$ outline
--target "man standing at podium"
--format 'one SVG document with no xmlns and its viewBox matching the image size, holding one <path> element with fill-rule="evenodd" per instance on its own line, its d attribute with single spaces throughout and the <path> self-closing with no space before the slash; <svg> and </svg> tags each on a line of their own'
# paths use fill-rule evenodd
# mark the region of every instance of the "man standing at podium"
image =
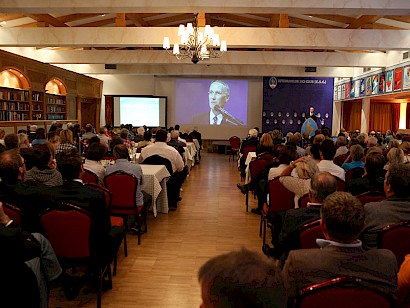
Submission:
<svg viewBox="0 0 410 308">
<path fill-rule="evenodd" d="M 309 110 L 309 115 L 305 118 L 312 118 L 315 122 L 316 124 L 317 122 L 317 115 L 315 114 L 315 110 L 313 106 L 311 106 Z"/>
</svg>

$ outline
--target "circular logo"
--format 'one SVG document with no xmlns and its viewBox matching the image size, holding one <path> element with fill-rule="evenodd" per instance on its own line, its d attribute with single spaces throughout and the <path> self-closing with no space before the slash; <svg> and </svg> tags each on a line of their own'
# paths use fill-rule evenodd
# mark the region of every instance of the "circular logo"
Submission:
<svg viewBox="0 0 410 308">
<path fill-rule="evenodd" d="M 269 80 L 269 85 L 271 89 L 275 89 L 277 85 L 277 79 L 275 77 L 271 77 Z"/>
</svg>

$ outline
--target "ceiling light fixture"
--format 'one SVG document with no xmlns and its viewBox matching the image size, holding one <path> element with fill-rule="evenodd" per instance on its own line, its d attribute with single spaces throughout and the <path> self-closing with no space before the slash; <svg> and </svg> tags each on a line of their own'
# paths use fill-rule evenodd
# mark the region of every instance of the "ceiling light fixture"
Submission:
<svg viewBox="0 0 410 308">
<path fill-rule="evenodd" d="M 206 24 L 204 28 L 198 28 L 198 14 L 196 14 L 193 23 L 188 23 L 186 27 L 182 24 L 179 26 L 178 35 L 181 39 L 179 44 L 175 43 L 171 52 L 170 47 L 170 42 L 169 37 L 164 37 L 163 47 L 170 55 L 174 55 L 179 60 L 190 58 L 193 63 L 195 64 L 202 60 L 212 58 L 220 58 L 227 50 L 226 40 L 220 41 L 219 34 L 215 33 L 217 28 Z"/>
</svg>

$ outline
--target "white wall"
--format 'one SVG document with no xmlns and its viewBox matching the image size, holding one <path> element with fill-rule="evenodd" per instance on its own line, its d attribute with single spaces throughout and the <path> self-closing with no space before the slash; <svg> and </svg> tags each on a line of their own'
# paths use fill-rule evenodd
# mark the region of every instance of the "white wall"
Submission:
<svg viewBox="0 0 410 308">
<path fill-rule="evenodd" d="M 168 97 L 167 118 L 168 127 L 175 125 L 175 115 L 179 111 L 175 109 L 175 80 L 178 78 L 171 77 L 139 76 L 135 75 L 93 75 L 93 77 L 103 80 L 103 95 L 155 95 Z M 241 137 L 245 137 L 249 129 L 257 126 L 261 128 L 261 118 L 263 98 L 262 78 L 255 78 L 253 79 L 248 79 L 248 83 L 249 87 L 248 92 L 248 124 L 244 127 L 198 126 L 198 130 L 201 132 L 204 139 L 225 140 L 234 135 Z M 105 125 L 105 101 L 103 96 L 102 102 L 101 115 L 101 125 Z M 188 130 L 192 132 L 193 126 L 181 126 L 182 131 Z M 208 76 L 206 78 L 213 78 Z"/>
</svg>

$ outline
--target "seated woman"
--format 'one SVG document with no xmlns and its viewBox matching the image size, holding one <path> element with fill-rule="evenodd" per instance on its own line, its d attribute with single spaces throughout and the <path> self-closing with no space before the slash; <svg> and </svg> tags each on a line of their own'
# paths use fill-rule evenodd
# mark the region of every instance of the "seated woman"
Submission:
<svg viewBox="0 0 410 308">
<path fill-rule="evenodd" d="M 315 173 L 319 172 L 318 167 L 314 160 L 309 157 L 302 157 L 297 160 L 291 163 L 287 168 L 283 170 L 281 176 L 279 180 L 287 189 L 295 194 L 295 208 L 297 208 L 299 199 L 301 197 L 308 193 L 309 193 L 311 180 Z M 298 176 L 297 178 L 290 176 L 293 170 L 294 168 Z"/>
<path fill-rule="evenodd" d="M 386 165 L 384 167 L 385 170 L 389 170 L 390 165 L 395 164 L 399 164 L 404 163 L 404 151 L 399 148 L 398 148 L 395 147 L 390 149 L 387 155 L 387 159 L 388 161 Z"/>
<path fill-rule="evenodd" d="M 47 142 L 45 131 L 45 129 L 43 128 L 38 128 L 36 132 L 35 138 L 32 142 L 32 146 L 33 146 L 41 144 L 45 144 L 43 143 Z"/>
<path fill-rule="evenodd" d="M 273 140 L 270 134 L 266 133 L 264 133 L 261 138 L 259 143 L 257 146 L 256 151 L 256 155 L 258 155 L 262 153 L 265 153 L 272 154 L 273 150 Z"/>
<path fill-rule="evenodd" d="M 85 164 L 84 162 L 83 168 L 88 170 L 92 172 L 98 176 L 100 186 L 101 185 L 103 185 L 103 178 L 105 177 L 106 173 L 106 172 L 105 168 L 101 165 L 100 161 L 102 160 L 107 149 L 106 148 L 103 144 L 99 143 L 92 143 L 89 147 L 87 152 L 86 155 Z"/>
<path fill-rule="evenodd" d="M 56 154 L 66 150 L 70 150 L 74 148 L 76 149 L 76 146 L 74 145 L 73 134 L 71 130 L 69 129 L 65 129 L 60 132 L 60 143 L 56 148 Z"/>
<path fill-rule="evenodd" d="M 410 161 L 410 142 L 408 141 L 403 141 L 400 147 L 402 149 L 404 153 L 404 163 L 409 163 Z"/>
</svg>

